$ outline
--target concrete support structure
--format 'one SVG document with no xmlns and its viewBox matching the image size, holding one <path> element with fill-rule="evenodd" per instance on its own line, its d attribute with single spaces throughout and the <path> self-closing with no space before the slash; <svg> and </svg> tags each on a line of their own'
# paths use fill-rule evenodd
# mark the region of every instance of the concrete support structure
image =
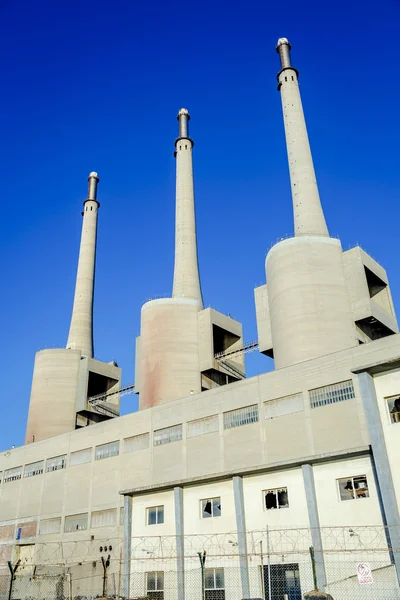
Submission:
<svg viewBox="0 0 400 600">
<path fill-rule="evenodd" d="M 99 179 L 97 173 L 91 171 L 89 178 L 88 197 L 84 204 L 82 231 L 77 274 L 73 309 L 69 334 L 67 344 L 67 349 L 80 350 L 84 356 L 93 357 L 94 353 L 93 346 L 93 304 L 95 269 L 97 226 L 97 221 L 99 204 L 97 200 L 97 186 Z"/>
<path fill-rule="evenodd" d="M 88 199 L 84 202 L 83 221 L 74 304 L 67 347 L 39 351 L 36 355 L 33 376 L 25 443 L 32 443 L 69 432 L 75 429 L 119 415 L 119 395 L 115 394 L 106 402 L 90 403 L 87 398 L 120 390 L 121 371 L 114 362 L 106 363 L 93 359 L 93 299 L 98 211 L 97 186 L 99 179 L 97 173 L 93 172 L 89 175 Z"/>
<path fill-rule="evenodd" d="M 280 242 L 271 249 L 266 258 L 267 285 L 256 292 L 259 335 L 263 345 L 260 350 L 275 358 L 275 368 L 282 368 L 300 362 L 356 346 L 358 342 L 349 296 L 341 246 L 339 240 L 330 238 L 321 206 L 298 84 L 298 72 L 290 64 L 290 44 L 286 38 L 280 38 L 277 49 L 280 55 L 282 69 L 278 75 L 279 89 L 281 93 L 292 193 L 295 237 Z"/>
<path fill-rule="evenodd" d="M 244 362 L 242 356 L 231 357 L 224 361 L 215 361 L 215 355 L 242 346 L 242 328 L 240 323 L 211 309 L 203 309 L 203 305 L 197 255 L 192 156 L 193 142 L 189 136 L 188 129 L 189 114 L 186 108 L 178 112 L 179 136 L 175 142 L 176 170 L 176 232 L 174 278 L 172 298 L 164 298 L 150 301 L 142 306 L 140 337 L 136 340 L 135 391 L 140 394 L 139 405 L 141 410 L 242 379 L 244 375 Z"/>
<path fill-rule="evenodd" d="M 243 479 L 239 476 L 234 476 L 232 479 L 233 486 L 236 520 L 240 571 L 242 591 L 242 598 L 246 599 L 250 598 L 250 590 L 247 548 L 247 535 L 243 489 Z"/>
<path fill-rule="evenodd" d="M 179 136 L 175 143 L 176 169 L 176 210 L 175 257 L 173 291 L 173 298 L 189 298 L 197 300 L 199 309 L 203 308 L 198 262 L 195 212 L 192 155 L 193 142 L 189 136 L 188 129 L 189 113 L 187 109 L 183 108 L 178 112 L 179 130 Z"/>
<path fill-rule="evenodd" d="M 185 600 L 185 588 L 184 549 L 184 523 L 183 500 L 183 487 L 175 487 L 174 492 L 175 526 L 176 544 L 177 568 L 178 599 L 179 600 Z"/>
<path fill-rule="evenodd" d="M 316 494 L 313 468 L 311 464 L 302 464 L 302 471 L 307 504 L 312 541 L 315 553 L 316 570 L 318 585 L 319 589 L 324 589 L 327 581 L 324 559 L 322 548 L 322 541 L 319 517 L 318 510 L 318 506 Z"/>
<path fill-rule="evenodd" d="M 295 235 L 314 235 L 318 236 L 329 235 L 320 200 L 302 104 L 298 82 L 298 71 L 291 66 L 290 53 L 291 46 L 286 38 L 279 38 L 277 48 L 281 61 L 281 71 L 278 76 L 279 88 L 281 95 L 282 105 L 291 184 L 293 201 Z"/>
<path fill-rule="evenodd" d="M 385 440 L 376 392 L 373 378 L 367 371 L 361 371 L 358 376 L 359 386 L 364 408 L 365 416 L 369 433 L 379 487 L 391 544 L 393 550 L 392 554 L 395 565 L 398 580 L 400 585 L 400 517 L 398 504 L 390 465 Z"/>
<path fill-rule="evenodd" d="M 124 498 L 124 521 L 123 525 L 124 529 L 123 561 L 123 591 L 122 593 L 125 598 L 130 598 L 130 589 L 131 567 L 131 557 L 132 535 L 132 496 L 125 495 Z"/>
</svg>

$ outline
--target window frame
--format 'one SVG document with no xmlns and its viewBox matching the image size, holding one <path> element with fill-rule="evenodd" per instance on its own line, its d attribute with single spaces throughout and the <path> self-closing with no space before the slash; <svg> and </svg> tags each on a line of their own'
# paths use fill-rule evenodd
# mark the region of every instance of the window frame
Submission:
<svg viewBox="0 0 400 600">
<path fill-rule="evenodd" d="M 205 591 L 213 591 L 226 590 L 225 583 L 225 578 L 224 567 L 209 567 L 204 569 L 205 573 L 204 571 L 205 579 Z M 213 579 L 214 587 L 206 587 L 207 570 L 208 572 L 213 571 Z M 216 571 L 222 571 L 223 587 L 217 587 L 216 582 Z"/>
<path fill-rule="evenodd" d="M 164 571 L 151 571 L 147 572 L 146 570 L 145 577 L 145 589 L 146 595 L 153 592 L 164 592 L 165 585 L 164 584 Z M 148 586 L 148 576 L 152 574 L 156 575 L 155 576 L 155 589 L 149 589 Z M 159 587 L 159 577 L 161 573 L 162 575 L 162 587 Z"/>
<path fill-rule="evenodd" d="M 336 479 L 337 490 L 339 502 L 355 501 L 360 500 L 366 500 L 371 498 L 367 474 L 362 475 L 356 475 L 345 477 L 341 477 Z M 354 484 L 354 479 L 361 479 L 361 477 L 365 479 L 367 485 L 366 489 L 368 495 L 363 497 L 363 496 L 358 497 L 357 494 L 354 494 L 354 497 L 346 498 L 341 498 L 340 481 L 347 482 L 351 479 L 353 490 L 357 489 Z"/>
<path fill-rule="evenodd" d="M 281 510 L 290 508 L 290 505 L 288 497 L 288 486 L 281 486 L 276 488 L 270 488 L 263 490 L 262 495 L 263 493 L 263 508 L 265 512 L 276 510 Z M 276 504 L 277 504 L 275 508 L 267 508 L 266 503 L 266 497 L 268 493 L 275 493 L 276 497 Z M 279 507 L 279 499 L 278 492 L 285 490 L 287 499 L 287 504 Z"/>
<path fill-rule="evenodd" d="M 164 505 L 158 505 L 156 506 L 146 507 L 146 525 L 149 526 L 159 525 L 164 523 L 165 510 Z M 156 522 L 154 523 L 150 523 L 150 511 L 152 511 L 153 510 L 157 511 L 156 512 Z M 162 521 L 159 521 L 159 509 L 162 509 Z"/>
<path fill-rule="evenodd" d="M 120 440 L 114 440 L 112 441 L 97 445 L 94 450 L 94 459 L 95 461 L 102 460 L 110 458 L 118 457 L 120 454 Z M 116 453 L 109 454 L 104 456 L 99 456 L 97 455 L 97 451 L 102 448 L 104 448 L 108 446 L 111 448 L 115 444 L 117 449 Z"/>
<path fill-rule="evenodd" d="M 59 471 L 60 470 L 66 469 L 67 465 L 67 454 L 63 454 L 46 459 L 45 471 L 46 473 Z M 61 459 L 61 466 L 56 466 L 56 468 L 49 468 L 48 462 L 57 459 Z"/>
<path fill-rule="evenodd" d="M 400 400 L 400 394 L 384 397 L 385 402 L 386 406 L 386 409 L 388 417 L 388 421 L 390 425 L 396 425 L 400 424 L 400 418 L 399 421 L 393 421 L 392 422 L 391 411 L 389 407 L 389 403 L 392 401 Z M 400 413 L 396 413 L 399 414 L 400 416 Z"/>
<path fill-rule="evenodd" d="M 204 498 L 200 500 L 200 518 L 202 519 L 217 518 L 222 516 L 222 505 L 221 498 L 220 496 L 218 497 L 214 497 Z M 211 504 L 211 513 L 209 516 L 205 516 L 204 513 L 203 503 L 207 503 L 208 502 L 212 503 Z M 214 501 L 216 501 L 219 500 L 219 512 L 220 514 L 215 515 L 214 512 Z"/>
<path fill-rule="evenodd" d="M 87 513 L 76 513 L 78 514 L 67 515 L 64 517 L 63 530 L 64 533 L 74 533 L 83 531 L 87 531 L 89 528 L 89 514 Z M 83 528 L 66 529 L 66 526 L 68 522 L 67 518 L 68 520 L 70 517 L 72 522 L 72 517 L 83 517 L 86 516 L 86 526 Z"/>
</svg>

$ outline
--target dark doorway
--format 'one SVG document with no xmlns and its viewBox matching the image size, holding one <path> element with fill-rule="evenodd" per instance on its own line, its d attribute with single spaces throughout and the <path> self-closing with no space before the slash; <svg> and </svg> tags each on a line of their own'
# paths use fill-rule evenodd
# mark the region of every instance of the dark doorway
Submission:
<svg viewBox="0 0 400 600">
<path fill-rule="evenodd" d="M 299 571 L 299 567 L 297 563 L 291 563 L 289 564 L 280 564 L 270 565 L 271 583 L 271 596 L 269 595 L 268 574 L 268 566 L 264 566 L 264 577 L 265 599 L 268 600 L 283 600 L 286 593 L 288 600 L 302 600 Z"/>
</svg>

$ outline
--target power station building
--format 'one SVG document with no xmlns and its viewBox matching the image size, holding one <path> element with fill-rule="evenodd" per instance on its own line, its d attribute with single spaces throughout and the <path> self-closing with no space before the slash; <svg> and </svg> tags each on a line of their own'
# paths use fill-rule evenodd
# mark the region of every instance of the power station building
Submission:
<svg viewBox="0 0 400 600">
<path fill-rule="evenodd" d="M 274 371 L 246 379 L 243 356 L 247 350 L 240 322 L 204 306 L 198 267 L 193 172 L 193 142 L 189 134 L 189 112 L 182 108 L 178 114 L 179 128 L 175 146 L 176 168 L 176 224 L 173 296 L 147 302 L 142 308 L 136 355 L 135 392 L 139 394 L 139 411 L 120 417 L 121 371 L 115 363 L 96 360 L 93 348 L 93 300 L 98 210 L 98 173 L 90 172 L 88 196 L 84 203 L 82 233 L 72 318 L 66 347 L 36 353 L 25 444 L 0 455 L 0 569 L 20 559 L 20 568 L 29 571 L 66 566 L 69 559 L 45 556 L 43 548 L 63 548 L 86 543 L 109 550 L 123 572 L 120 593 L 123 597 L 201 598 L 200 592 L 189 595 L 192 558 L 187 541 L 199 535 L 203 540 L 221 535 L 232 548 L 231 558 L 208 561 L 206 600 L 244 598 L 279 599 L 256 577 L 263 563 L 249 560 L 251 532 L 307 528 L 314 549 L 319 586 L 340 600 L 351 573 L 339 580 L 333 571 L 324 529 L 347 526 L 349 548 L 353 547 L 356 527 L 382 527 L 388 552 L 378 565 L 370 561 L 373 575 L 388 582 L 386 599 L 400 598 L 400 337 L 386 270 L 358 246 L 344 252 L 339 239 L 330 236 L 320 200 L 300 94 L 297 69 L 292 66 L 289 40 L 280 38 L 276 47 L 281 61 L 278 83 L 282 104 L 293 204 L 294 236 L 274 244 L 265 259 L 266 284 L 254 289 L 259 351 L 274 359 Z M 284 574 L 287 598 L 299 600 L 304 590 L 302 567 L 293 559 L 285 563 L 278 557 L 271 572 Z M 174 540 L 174 577 L 168 577 L 150 561 L 161 538 Z M 144 540 L 141 575 L 132 579 L 134 540 Z M 89 596 L 85 577 L 74 582 L 73 596 Z M 90 553 L 88 564 L 71 567 L 93 575 L 99 567 Z M 235 564 L 240 577 L 234 590 L 228 574 Z"/>
</svg>

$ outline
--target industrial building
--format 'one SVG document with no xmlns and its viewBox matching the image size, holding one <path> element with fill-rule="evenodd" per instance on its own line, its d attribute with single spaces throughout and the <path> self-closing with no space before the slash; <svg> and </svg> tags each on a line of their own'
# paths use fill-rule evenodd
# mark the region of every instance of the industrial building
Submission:
<svg viewBox="0 0 400 600">
<path fill-rule="evenodd" d="M 292 66 L 290 42 L 282 37 L 277 46 L 280 62 L 277 87 L 281 96 L 293 203 L 294 235 L 273 245 L 265 259 L 266 284 L 254 289 L 259 341 L 246 345 L 240 322 L 204 306 L 198 265 L 193 174 L 193 142 L 189 134 L 189 112 L 182 108 L 178 114 L 179 130 L 175 143 L 176 173 L 175 263 L 172 297 L 148 301 L 142 308 L 136 359 L 134 391 L 139 394 L 139 411 L 119 417 L 120 396 L 134 389 L 121 387 L 121 372 L 117 364 L 97 361 L 93 348 L 93 300 L 98 209 L 98 173 L 90 172 L 88 196 L 84 203 L 82 233 L 72 318 L 66 347 L 36 353 L 25 444 L 0 455 L 0 569 L 18 560 L 27 573 L 65 568 L 98 575 L 94 548 L 105 548 L 116 559 L 110 570 L 122 569 L 119 596 L 189 599 L 190 573 L 199 564 L 192 540 L 218 537 L 233 548 L 228 558 L 221 556 L 206 563 L 206 600 L 261 597 L 276 600 L 265 577 L 263 560 L 249 560 L 252 531 L 306 529 L 316 553 L 318 584 L 340 600 L 355 578 L 351 570 L 340 578 L 335 575 L 324 530 L 347 526 L 345 542 L 353 551 L 357 527 L 378 527 L 385 531 L 385 550 L 379 562 L 370 561 L 375 582 L 384 581 L 387 599 L 400 598 L 400 468 L 400 337 L 386 270 L 358 246 L 344 252 L 339 239 L 330 236 L 319 195 L 300 94 L 297 69 Z M 276 557 L 268 579 L 284 574 L 287 598 L 300 600 L 307 587 L 305 571 L 293 553 L 290 563 Z M 274 359 L 275 370 L 255 377 L 245 378 L 244 354 L 254 349 Z M 68 563 L 67 557 L 45 555 L 45 548 L 65 548 L 82 543 L 88 549 L 86 564 Z M 169 576 L 151 559 L 161 538 L 174 540 Z M 140 575 L 133 577 L 135 540 L 144 540 Z M 87 581 L 83 577 L 75 581 L 72 596 L 91 596 Z M 230 574 L 234 565 L 239 575 L 234 587 Z M 200 600 L 201 590 L 192 595 Z"/>
</svg>

